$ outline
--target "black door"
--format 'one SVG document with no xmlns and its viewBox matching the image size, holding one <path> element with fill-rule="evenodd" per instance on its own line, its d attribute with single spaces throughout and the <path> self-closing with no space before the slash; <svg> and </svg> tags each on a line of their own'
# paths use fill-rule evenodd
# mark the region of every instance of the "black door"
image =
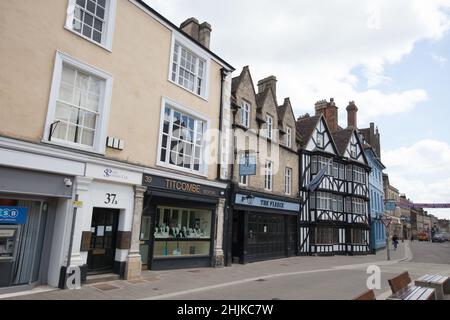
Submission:
<svg viewBox="0 0 450 320">
<path fill-rule="evenodd" d="M 248 219 L 247 242 L 247 257 L 249 262 L 282 257 L 286 257 L 286 240 L 285 217 L 281 215 L 260 213 L 250 213 Z"/>
<path fill-rule="evenodd" d="M 116 249 L 116 240 L 118 224 L 118 220 L 120 211 L 116 210 L 101 208 L 94 208 L 91 227 L 91 239 L 90 248 L 87 261 L 88 267 L 88 272 L 91 274 L 111 272 L 113 267 Z"/>
<path fill-rule="evenodd" d="M 286 217 L 287 223 L 287 250 L 288 256 L 295 256 L 297 248 L 296 249 L 297 241 L 297 216 L 288 216 Z"/>
</svg>

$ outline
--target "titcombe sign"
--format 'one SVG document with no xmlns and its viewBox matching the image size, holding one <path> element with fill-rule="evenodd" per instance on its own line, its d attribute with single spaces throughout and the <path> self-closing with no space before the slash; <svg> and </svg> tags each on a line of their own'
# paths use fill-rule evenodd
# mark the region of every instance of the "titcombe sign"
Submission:
<svg viewBox="0 0 450 320">
<path fill-rule="evenodd" d="M 168 190 L 196 195 L 208 196 L 215 197 L 224 196 L 224 190 L 200 184 L 163 177 L 151 175 L 144 174 L 142 184 L 145 186 L 160 189 Z"/>
</svg>

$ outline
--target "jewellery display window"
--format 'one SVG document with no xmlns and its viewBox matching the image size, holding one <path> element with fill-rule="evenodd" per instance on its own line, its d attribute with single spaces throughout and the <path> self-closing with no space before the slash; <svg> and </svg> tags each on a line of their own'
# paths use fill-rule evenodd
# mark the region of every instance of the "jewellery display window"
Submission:
<svg viewBox="0 0 450 320">
<path fill-rule="evenodd" d="M 168 257 L 185 256 L 210 255 L 211 243 L 212 210 L 158 206 L 156 214 L 154 236 L 155 241 L 154 246 L 154 257 Z"/>
</svg>

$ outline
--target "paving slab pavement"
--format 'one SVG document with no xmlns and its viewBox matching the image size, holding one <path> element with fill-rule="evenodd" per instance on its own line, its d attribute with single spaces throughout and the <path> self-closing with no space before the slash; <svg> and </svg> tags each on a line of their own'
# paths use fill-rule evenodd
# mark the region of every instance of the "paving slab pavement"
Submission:
<svg viewBox="0 0 450 320">
<path fill-rule="evenodd" d="M 282 282 L 281 278 L 292 279 L 305 279 L 319 276 L 319 283 L 325 282 L 325 274 L 346 274 L 348 280 L 352 273 L 358 275 L 354 282 L 362 283 L 365 287 L 366 270 L 369 265 L 378 264 L 384 268 L 398 264 L 411 258 L 407 242 L 399 246 L 398 250 L 391 253 L 392 261 L 386 262 L 386 250 L 381 250 L 376 255 L 358 256 L 343 256 L 321 257 L 314 256 L 298 257 L 259 262 L 243 265 L 237 264 L 230 267 L 175 270 L 163 271 L 143 271 L 141 281 L 131 281 L 119 280 L 107 282 L 107 285 L 99 284 L 84 285 L 81 290 L 56 290 L 28 295 L 12 296 L 6 296 L 7 299 L 36 299 L 40 300 L 51 299 L 80 299 L 84 300 L 109 299 L 175 299 L 190 294 L 194 297 L 198 294 L 211 293 L 224 288 L 234 288 L 260 280 L 272 280 L 277 279 Z M 385 269 L 394 272 L 398 269 Z M 361 287 L 357 285 L 354 290 Z M 217 298 L 222 296 L 217 294 Z M 207 295 L 211 298 L 211 294 Z"/>
</svg>

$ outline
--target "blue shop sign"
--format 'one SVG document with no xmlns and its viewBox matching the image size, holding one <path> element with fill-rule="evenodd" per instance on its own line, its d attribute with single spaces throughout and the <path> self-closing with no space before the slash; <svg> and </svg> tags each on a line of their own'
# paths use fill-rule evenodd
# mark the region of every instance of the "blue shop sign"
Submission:
<svg viewBox="0 0 450 320">
<path fill-rule="evenodd" d="M 256 155 L 252 154 L 245 154 L 241 156 L 239 163 L 239 175 L 242 176 L 252 176 L 256 175 L 256 163 L 257 159 Z"/>
<path fill-rule="evenodd" d="M 25 224 L 27 219 L 28 208 L 21 207 L 5 206 L 0 206 L 0 224 Z"/>
<path fill-rule="evenodd" d="M 394 201 L 387 201 L 385 205 L 385 210 L 390 211 L 395 211 L 397 206 L 397 203 Z"/>
<path fill-rule="evenodd" d="M 270 199 L 252 196 L 241 194 L 236 194 L 235 203 L 236 204 L 250 206 L 265 208 L 270 209 L 275 209 L 289 211 L 298 212 L 300 209 L 300 204 L 298 203 L 289 202 Z"/>
</svg>

